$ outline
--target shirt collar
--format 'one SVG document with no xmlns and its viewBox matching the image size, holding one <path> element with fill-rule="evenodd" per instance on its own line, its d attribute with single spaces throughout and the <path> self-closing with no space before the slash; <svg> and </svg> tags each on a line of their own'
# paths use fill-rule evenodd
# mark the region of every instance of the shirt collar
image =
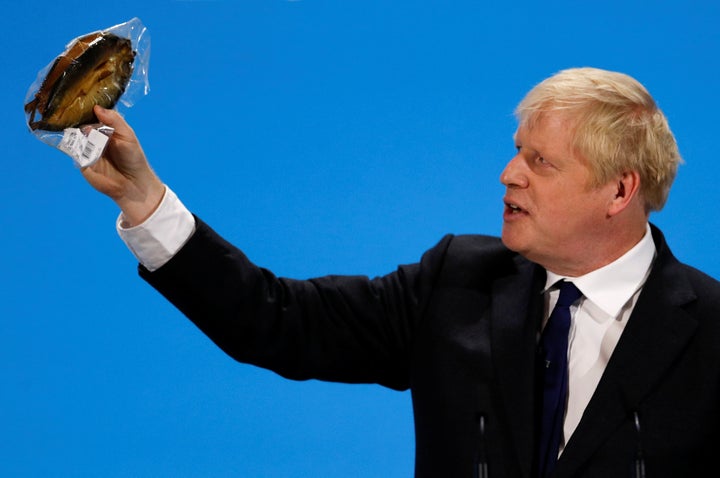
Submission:
<svg viewBox="0 0 720 478">
<path fill-rule="evenodd" d="M 656 249 L 648 223 L 644 237 L 631 249 L 615 261 L 601 268 L 579 277 L 565 277 L 547 270 L 547 277 L 544 292 L 550 288 L 558 281 L 563 279 L 573 282 L 586 298 L 596 305 L 611 317 L 617 317 L 622 308 L 639 288 L 644 284 L 656 253 Z"/>
</svg>

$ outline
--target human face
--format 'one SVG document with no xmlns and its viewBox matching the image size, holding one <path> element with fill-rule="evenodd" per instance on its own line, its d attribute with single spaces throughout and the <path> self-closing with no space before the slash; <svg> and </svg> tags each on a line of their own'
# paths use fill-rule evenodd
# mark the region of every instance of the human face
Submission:
<svg viewBox="0 0 720 478">
<path fill-rule="evenodd" d="M 517 130 L 515 138 L 517 153 L 510 161 L 499 178 L 506 188 L 502 235 L 502 241 L 510 249 L 558 274 L 579 275 L 591 270 L 604 260 L 602 246 L 608 235 L 609 208 L 617 190 L 612 183 L 597 187 L 589 187 L 591 175 L 586 160 L 572 148 L 573 121 L 559 113 L 546 113 L 530 128 L 522 126 Z"/>
</svg>

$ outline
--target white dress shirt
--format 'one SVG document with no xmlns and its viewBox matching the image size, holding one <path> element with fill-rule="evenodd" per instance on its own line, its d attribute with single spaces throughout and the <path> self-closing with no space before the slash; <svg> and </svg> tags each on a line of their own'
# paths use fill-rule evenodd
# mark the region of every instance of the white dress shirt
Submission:
<svg viewBox="0 0 720 478">
<path fill-rule="evenodd" d="M 571 323 L 569 341 L 569 391 L 564 427 L 564 441 L 561 445 L 561 450 L 576 428 L 589 401 L 596 388 L 637 300 L 641 289 L 648 275 L 656 252 L 649 225 L 642 240 L 624 255 L 612 263 L 580 277 L 563 277 L 548 271 L 545 289 L 545 321 L 557 300 L 559 292 L 551 286 L 561 279 L 572 281 L 584 296 L 571 309 Z M 151 271 L 160 268 L 183 246 L 195 230 L 195 219 L 171 189 L 166 187 L 165 195 L 155 212 L 142 224 L 130 228 L 126 228 L 121 214 L 117 221 L 117 229 L 120 236 L 141 264 Z"/>
<path fill-rule="evenodd" d="M 133 227 L 126 227 L 122 214 L 118 217 L 116 224 L 118 233 L 127 246 L 141 264 L 151 271 L 157 270 L 174 256 L 187 241 L 194 232 L 195 228 L 195 219 L 189 211 L 170 188 L 166 187 L 165 193 L 160 204 L 150 217 L 141 224 Z"/>
<path fill-rule="evenodd" d="M 564 426 L 564 439 L 561 450 L 576 428 L 598 384 L 613 351 L 618 342 L 649 273 L 656 251 L 649 224 L 645 234 L 639 243 L 614 262 L 580 277 L 564 277 L 548 271 L 545 290 L 545 322 L 558 299 L 559 291 L 551 286 L 561 279 L 572 281 L 584 296 L 571 309 L 571 321 L 568 351 L 569 377 L 569 388 Z"/>
</svg>

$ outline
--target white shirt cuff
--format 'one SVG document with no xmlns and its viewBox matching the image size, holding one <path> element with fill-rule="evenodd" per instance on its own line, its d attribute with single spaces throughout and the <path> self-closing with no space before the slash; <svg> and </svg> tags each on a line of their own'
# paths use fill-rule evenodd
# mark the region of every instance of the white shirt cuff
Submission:
<svg viewBox="0 0 720 478">
<path fill-rule="evenodd" d="M 158 207 L 149 218 L 139 225 L 127 228 L 123 227 L 124 219 L 121 213 L 117 219 L 116 226 L 118 233 L 127 246 L 142 265 L 150 271 L 156 270 L 170 260 L 182 247 L 195 231 L 195 219 L 170 188 L 166 186 L 166 191 Z"/>
</svg>

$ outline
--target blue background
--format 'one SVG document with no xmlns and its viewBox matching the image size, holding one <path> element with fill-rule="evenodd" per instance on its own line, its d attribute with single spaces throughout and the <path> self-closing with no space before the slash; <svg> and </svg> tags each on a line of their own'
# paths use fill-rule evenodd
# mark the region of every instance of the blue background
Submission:
<svg viewBox="0 0 720 478">
<path fill-rule="evenodd" d="M 413 464 L 413 432 L 410 396 L 377 387 L 286 381 L 266 371 L 232 362 L 136 275 L 136 262 L 114 233 L 115 205 L 86 185 L 68 157 L 36 140 L 24 125 L 23 100 L 36 75 L 73 37 L 139 17 L 151 33 L 150 94 L 124 113 L 137 132 L 156 171 L 194 211 L 260 264 L 281 275 L 302 278 L 328 273 L 382 274 L 416 259 L 445 233 L 500 233 L 502 204 L 498 175 L 513 152 L 514 106 L 532 85 L 564 67 L 593 66 L 627 72 L 645 84 L 667 114 L 685 159 L 666 209 L 651 219 L 664 229 L 676 256 L 720 278 L 718 187 L 718 112 L 720 108 L 720 3 L 713 1 L 504 2 L 458 1 L 178 1 L 97 3 L 40 1 L 5 5 L 0 22 L 4 40 L 0 98 L 4 150 L 0 180 L 0 254 L 3 268 L 0 307 L 0 476 L 45 477 L 222 477 L 411 476 Z"/>
</svg>

